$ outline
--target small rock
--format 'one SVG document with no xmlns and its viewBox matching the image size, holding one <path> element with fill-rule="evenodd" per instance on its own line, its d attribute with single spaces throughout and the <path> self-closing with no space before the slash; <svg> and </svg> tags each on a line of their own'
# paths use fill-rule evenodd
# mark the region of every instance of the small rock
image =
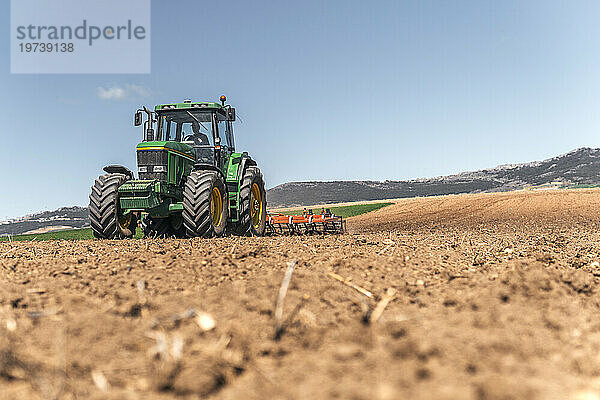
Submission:
<svg viewBox="0 0 600 400">
<path fill-rule="evenodd" d="M 17 326 L 17 324 L 15 320 L 11 318 L 6 321 L 6 329 L 10 331 L 10 332 L 14 332 L 16 330 Z"/>
<path fill-rule="evenodd" d="M 97 371 L 92 371 L 91 375 L 94 383 L 98 389 L 102 390 L 103 391 L 108 391 L 109 387 L 109 385 L 108 381 L 102 372 L 95 370 Z"/>
<path fill-rule="evenodd" d="M 594 268 L 599 268 L 600 266 L 600 262 L 596 261 L 592 262 L 589 266 L 589 267 Z"/>
<path fill-rule="evenodd" d="M 215 328 L 216 327 L 216 323 L 214 319 L 210 314 L 203 312 L 199 312 L 196 316 L 195 321 L 203 332 L 209 331 Z"/>
<path fill-rule="evenodd" d="M 511 248 L 506 248 L 505 250 L 504 248 L 504 253 L 509 254 L 511 254 L 515 251 Z"/>
<path fill-rule="evenodd" d="M 416 281 L 416 283 L 418 286 L 422 286 L 424 285 L 424 281 L 420 279 Z"/>
</svg>

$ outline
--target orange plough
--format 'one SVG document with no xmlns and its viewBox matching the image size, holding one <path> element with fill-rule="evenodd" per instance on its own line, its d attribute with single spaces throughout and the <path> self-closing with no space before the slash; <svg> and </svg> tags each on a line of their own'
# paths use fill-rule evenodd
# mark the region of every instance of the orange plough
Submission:
<svg viewBox="0 0 600 400">
<path fill-rule="evenodd" d="M 322 214 L 314 214 L 305 212 L 301 215 L 286 215 L 278 213 L 271 213 L 267 214 L 266 225 L 266 230 L 267 234 L 288 234 L 292 235 L 317 234 L 341 234 L 346 232 L 346 221 L 340 216 L 333 215 L 329 210 L 322 210 Z"/>
</svg>

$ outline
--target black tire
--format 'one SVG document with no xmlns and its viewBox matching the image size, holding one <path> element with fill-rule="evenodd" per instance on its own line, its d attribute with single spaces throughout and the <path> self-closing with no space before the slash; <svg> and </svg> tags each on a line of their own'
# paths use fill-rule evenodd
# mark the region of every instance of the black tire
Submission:
<svg viewBox="0 0 600 400">
<path fill-rule="evenodd" d="M 192 237 L 207 237 L 222 236 L 225 232 L 228 215 L 229 206 L 228 197 L 224 181 L 219 173 L 212 171 L 194 171 L 188 177 L 185 184 L 183 196 L 183 223 L 186 229 L 187 236 Z"/>
<path fill-rule="evenodd" d="M 180 238 L 186 238 L 186 229 L 185 227 L 182 212 L 177 214 L 173 214 L 169 217 L 170 229 L 172 234 L 171 237 Z"/>
<path fill-rule="evenodd" d="M 240 217 L 236 232 L 239 235 L 264 236 L 266 227 L 266 194 L 263 176 L 259 168 L 254 166 L 247 168 L 243 176 L 242 183 L 240 189 L 240 198 L 239 203 Z M 260 199 L 255 200 L 252 189 L 255 184 L 260 194 Z M 255 215 L 255 221 L 251 218 Z M 259 214 L 256 216 L 257 211 Z"/>
<path fill-rule="evenodd" d="M 90 222 L 94 237 L 102 239 L 118 239 L 132 237 L 135 233 L 135 228 L 137 223 L 137 219 L 132 213 L 126 218 L 119 218 L 118 189 L 127 179 L 126 175 L 118 173 L 111 173 L 103 175 L 96 179 L 92 188 L 90 196 L 89 211 Z"/>
</svg>

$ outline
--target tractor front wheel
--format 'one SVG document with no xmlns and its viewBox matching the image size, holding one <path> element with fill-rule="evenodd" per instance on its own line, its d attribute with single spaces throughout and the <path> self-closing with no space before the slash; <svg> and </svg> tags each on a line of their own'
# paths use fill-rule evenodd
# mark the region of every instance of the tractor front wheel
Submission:
<svg viewBox="0 0 600 400">
<path fill-rule="evenodd" d="M 90 222 L 94 237 L 105 239 L 118 239 L 130 237 L 134 236 L 137 223 L 137 217 L 130 213 L 126 215 L 121 215 L 119 207 L 118 193 L 118 189 L 127 179 L 126 175 L 118 173 L 110 173 L 101 176 L 95 180 L 90 196 L 89 211 Z"/>
<path fill-rule="evenodd" d="M 189 237 L 205 237 L 222 236 L 225 231 L 228 215 L 228 197 L 224 181 L 219 173 L 212 171 L 194 171 L 188 177 L 184 188 L 183 199 L 183 223 Z"/>
<path fill-rule="evenodd" d="M 266 195 L 264 182 L 262 173 L 258 167 L 250 166 L 245 171 L 240 189 L 239 201 L 240 213 L 239 223 L 236 230 L 237 234 L 241 235 L 264 236 L 266 227 Z"/>
</svg>

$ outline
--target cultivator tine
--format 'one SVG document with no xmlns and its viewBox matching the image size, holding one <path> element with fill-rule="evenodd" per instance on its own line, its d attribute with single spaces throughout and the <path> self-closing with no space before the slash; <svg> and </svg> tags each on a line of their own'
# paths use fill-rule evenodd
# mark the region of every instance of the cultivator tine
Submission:
<svg viewBox="0 0 600 400">
<path fill-rule="evenodd" d="M 311 215 L 297 215 L 267 214 L 267 233 L 273 235 L 300 235 L 323 234 L 340 234 L 346 232 L 346 224 L 342 217 L 329 214 Z"/>
</svg>

